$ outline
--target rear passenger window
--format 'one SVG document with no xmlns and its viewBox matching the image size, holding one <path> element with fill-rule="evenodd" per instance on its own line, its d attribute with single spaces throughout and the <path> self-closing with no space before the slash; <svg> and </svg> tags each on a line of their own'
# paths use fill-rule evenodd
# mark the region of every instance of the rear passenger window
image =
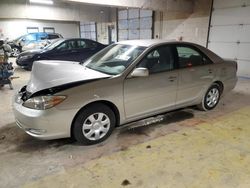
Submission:
<svg viewBox="0 0 250 188">
<path fill-rule="evenodd" d="M 182 46 L 177 46 L 178 59 L 179 67 L 180 68 L 184 68 L 188 67 L 204 65 L 209 64 L 212 62 L 208 59 L 206 57 L 196 50 L 190 47 Z"/>
<path fill-rule="evenodd" d="M 74 40 L 70 41 L 67 42 L 68 48 L 69 50 L 76 49 L 77 49 L 76 41 Z"/>
<path fill-rule="evenodd" d="M 93 41 L 88 41 L 88 47 L 93 48 L 94 48 L 98 47 L 98 43 L 97 43 Z"/>
<path fill-rule="evenodd" d="M 77 43 L 77 48 L 82 49 L 87 48 L 87 46 L 86 42 L 82 40 L 78 40 Z"/>
</svg>

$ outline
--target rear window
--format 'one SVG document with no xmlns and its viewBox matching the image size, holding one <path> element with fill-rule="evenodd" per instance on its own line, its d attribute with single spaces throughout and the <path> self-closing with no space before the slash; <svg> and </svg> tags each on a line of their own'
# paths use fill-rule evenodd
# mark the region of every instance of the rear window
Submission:
<svg viewBox="0 0 250 188">
<path fill-rule="evenodd" d="M 49 34 L 48 37 L 48 39 L 55 39 L 60 38 L 60 36 L 56 34 Z"/>
<path fill-rule="evenodd" d="M 88 41 L 88 47 L 90 48 L 94 48 L 98 47 L 98 43 L 97 43 L 93 41 Z"/>
</svg>

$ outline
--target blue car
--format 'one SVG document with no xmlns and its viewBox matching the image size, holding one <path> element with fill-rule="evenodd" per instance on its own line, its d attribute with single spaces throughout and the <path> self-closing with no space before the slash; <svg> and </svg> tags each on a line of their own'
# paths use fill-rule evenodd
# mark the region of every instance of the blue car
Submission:
<svg viewBox="0 0 250 188">
<path fill-rule="evenodd" d="M 31 43 L 38 43 L 42 41 L 51 40 L 60 39 L 58 38 L 63 38 L 62 35 L 61 35 L 57 33 L 49 33 L 41 32 L 37 32 L 35 33 L 31 33 L 24 35 L 21 36 L 12 41 L 10 41 L 7 43 L 11 46 L 12 50 L 11 56 L 15 57 L 17 56 L 24 50 L 23 47 L 28 45 Z"/>
<path fill-rule="evenodd" d="M 42 49 L 26 51 L 22 53 L 18 56 L 16 60 L 16 64 L 27 70 L 31 70 L 34 61 L 43 60 L 60 60 L 73 61 L 82 62 L 94 54 L 106 47 L 106 45 L 87 39 L 76 38 L 72 39 L 62 39 L 58 40 Z"/>
</svg>

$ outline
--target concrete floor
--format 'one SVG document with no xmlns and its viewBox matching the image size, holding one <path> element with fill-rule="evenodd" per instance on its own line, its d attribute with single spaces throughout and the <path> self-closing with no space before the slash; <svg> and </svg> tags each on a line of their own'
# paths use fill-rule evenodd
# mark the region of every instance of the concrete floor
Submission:
<svg viewBox="0 0 250 188">
<path fill-rule="evenodd" d="M 29 72 L 17 68 L 15 76 L 20 78 L 13 79 L 14 90 L 10 90 L 7 86 L 0 91 L 0 187 L 125 187 L 213 187 L 250 187 L 250 80 L 240 79 L 235 90 L 222 99 L 218 107 L 210 112 L 202 112 L 193 108 L 189 108 L 166 114 L 164 121 L 150 126 L 132 129 L 124 128 L 116 129 L 109 139 L 103 143 L 93 146 L 81 146 L 69 139 L 65 139 L 50 141 L 40 141 L 32 138 L 15 126 L 11 105 L 12 96 L 20 87 L 26 83 L 29 77 Z"/>
</svg>

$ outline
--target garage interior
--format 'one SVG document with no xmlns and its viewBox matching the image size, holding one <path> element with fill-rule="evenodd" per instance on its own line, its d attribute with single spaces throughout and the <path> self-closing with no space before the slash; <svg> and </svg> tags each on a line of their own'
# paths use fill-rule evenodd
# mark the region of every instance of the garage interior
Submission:
<svg viewBox="0 0 250 188">
<path fill-rule="evenodd" d="M 0 187 L 130 187 L 233 187 L 245 188 L 250 187 L 250 60 L 250 0 L 115 0 L 42 0 L 38 1 L 26 0 L 0 0 L 0 38 L 6 40 L 12 40 L 28 33 L 39 32 L 52 32 L 61 34 L 65 38 L 87 38 L 107 45 L 120 41 L 138 39 L 160 39 L 192 42 L 206 47 L 223 58 L 236 60 L 238 64 L 238 81 L 235 89 L 223 97 L 217 107 L 211 111 L 200 111 L 195 107 L 189 107 L 166 113 L 161 121 L 148 125 L 143 125 L 143 120 L 117 128 L 109 138 L 100 144 L 88 146 L 80 145 L 71 139 L 61 139 L 44 141 L 33 138 L 16 126 L 12 103 L 14 95 L 29 81 L 31 72 L 23 69 L 15 64 L 16 58 L 11 56 L 8 61 L 13 63 L 15 70 L 12 81 L 14 90 L 10 90 L 8 86 L 3 86 L 0 91 Z"/>
</svg>

